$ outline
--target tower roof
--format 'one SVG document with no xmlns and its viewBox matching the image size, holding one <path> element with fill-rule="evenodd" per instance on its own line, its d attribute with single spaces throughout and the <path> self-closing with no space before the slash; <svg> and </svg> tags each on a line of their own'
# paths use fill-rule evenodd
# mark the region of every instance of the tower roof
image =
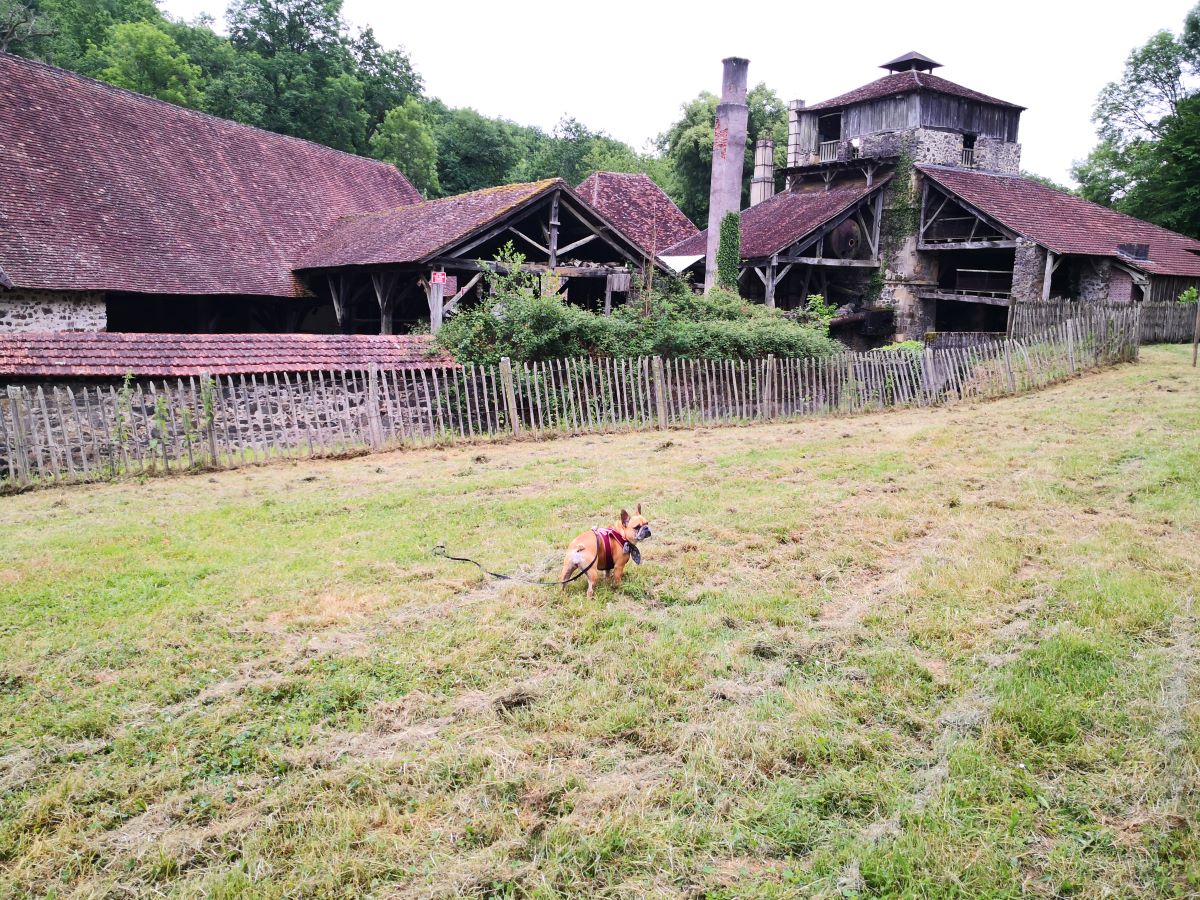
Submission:
<svg viewBox="0 0 1200 900">
<path fill-rule="evenodd" d="M 911 51 L 879 66 L 892 72 L 900 72 L 912 70 L 930 72 L 935 68 L 942 67 L 941 64 L 916 51 Z"/>
</svg>

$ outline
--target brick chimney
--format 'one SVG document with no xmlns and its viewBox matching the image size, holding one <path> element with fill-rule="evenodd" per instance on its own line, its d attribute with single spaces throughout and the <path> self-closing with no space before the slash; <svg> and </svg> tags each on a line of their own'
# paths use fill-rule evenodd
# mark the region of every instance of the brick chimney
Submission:
<svg viewBox="0 0 1200 900">
<path fill-rule="evenodd" d="M 722 60 L 724 65 L 721 99 L 715 120 L 705 278 L 705 291 L 710 290 L 716 278 L 716 259 L 721 221 L 727 213 L 741 211 L 741 189 L 747 132 L 748 110 L 746 105 L 748 60 L 734 57 Z"/>
<path fill-rule="evenodd" d="M 754 169 L 750 195 L 750 205 L 754 206 L 773 196 L 775 189 L 774 162 L 774 142 L 769 136 L 768 132 L 764 131 L 762 136 L 755 144 Z"/>
</svg>

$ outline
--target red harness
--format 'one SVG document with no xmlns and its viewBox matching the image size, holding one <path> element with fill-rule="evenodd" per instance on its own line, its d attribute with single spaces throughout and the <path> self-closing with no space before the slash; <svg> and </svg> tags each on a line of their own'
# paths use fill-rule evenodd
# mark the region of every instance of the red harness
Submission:
<svg viewBox="0 0 1200 900">
<path fill-rule="evenodd" d="M 604 548 L 607 560 L 606 564 L 597 565 L 597 569 L 604 571 L 614 568 L 618 552 L 622 552 L 626 541 L 625 537 L 616 529 L 595 527 L 591 529 L 598 538 L 598 546 L 602 544 Z"/>
</svg>

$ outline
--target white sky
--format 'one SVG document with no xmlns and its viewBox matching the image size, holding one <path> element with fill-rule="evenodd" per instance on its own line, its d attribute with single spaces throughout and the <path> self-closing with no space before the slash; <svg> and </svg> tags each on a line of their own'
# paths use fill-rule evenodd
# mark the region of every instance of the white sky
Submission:
<svg viewBox="0 0 1200 900">
<path fill-rule="evenodd" d="M 1024 169 L 1067 183 L 1071 161 L 1084 157 L 1096 141 L 1089 114 L 1102 85 L 1119 77 L 1128 52 L 1162 27 L 1177 33 L 1193 0 L 1141 0 L 1118 11 L 1115 3 L 1030 0 L 940 2 L 768 0 L 729 3 L 729 21 L 709 21 L 703 4 L 613 0 L 599 4 L 500 2 L 493 0 L 420 3 L 380 0 L 345 0 L 344 14 L 353 26 L 371 25 L 384 46 L 404 45 L 425 81 L 427 93 L 453 106 L 470 106 L 483 113 L 549 129 L 566 113 L 641 149 L 678 117 L 680 105 L 704 89 L 719 93 L 722 57 L 737 55 L 750 58 L 750 85 L 765 82 L 785 100 L 802 99 L 813 104 L 885 75 L 876 65 L 914 49 L 944 64 L 936 73 L 973 89 L 1028 107 L 1020 122 Z M 205 11 L 222 21 L 227 0 L 159 0 L 166 13 L 189 19 Z"/>
</svg>

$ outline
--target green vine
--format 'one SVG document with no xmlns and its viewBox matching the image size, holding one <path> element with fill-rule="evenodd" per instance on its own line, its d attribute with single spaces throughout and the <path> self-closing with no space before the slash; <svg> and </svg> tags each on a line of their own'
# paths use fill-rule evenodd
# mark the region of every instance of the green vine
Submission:
<svg viewBox="0 0 1200 900">
<path fill-rule="evenodd" d="M 738 278 L 740 266 L 740 213 L 730 212 L 725 215 L 720 223 L 719 242 L 716 259 L 717 272 L 716 280 L 717 286 L 733 291 L 738 291 Z"/>
</svg>

